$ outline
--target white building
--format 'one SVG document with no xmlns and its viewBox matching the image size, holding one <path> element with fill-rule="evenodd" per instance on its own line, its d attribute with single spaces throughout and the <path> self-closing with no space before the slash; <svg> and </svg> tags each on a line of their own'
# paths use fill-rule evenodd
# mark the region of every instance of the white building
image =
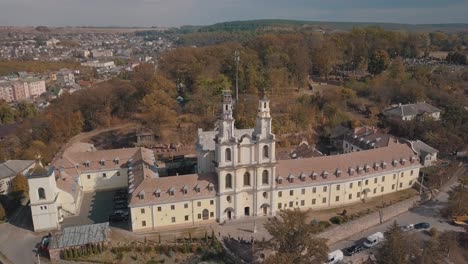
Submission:
<svg viewBox="0 0 468 264">
<path fill-rule="evenodd" d="M 75 77 L 73 71 L 65 69 L 63 69 L 56 73 L 57 82 L 62 85 L 65 86 L 70 86 L 75 83 Z"/>
<path fill-rule="evenodd" d="M 440 118 L 441 110 L 425 102 L 419 102 L 421 103 L 407 104 L 401 104 L 395 105 L 390 108 L 383 111 L 383 115 L 390 119 L 405 121 L 416 120 L 424 120 L 428 118 L 435 120 L 439 120 Z"/>
<path fill-rule="evenodd" d="M 19 174 L 25 175 L 30 169 L 34 167 L 34 160 L 8 160 L 1 164 L 0 165 L 0 194 L 5 195 L 11 193 L 11 188 L 12 184 L 11 181 Z"/>
<path fill-rule="evenodd" d="M 81 66 L 97 68 L 105 68 L 110 69 L 115 67 L 115 63 L 113 61 L 101 62 L 97 60 L 93 61 L 89 61 L 81 63 Z"/>
<path fill-rule="evenodd" d="M 0 82 L 0 100 L 4 100 L 8 103 L 11 102 L 15 100 L 14 92 L 14 88 L 11 82 Z"/>
</svg>

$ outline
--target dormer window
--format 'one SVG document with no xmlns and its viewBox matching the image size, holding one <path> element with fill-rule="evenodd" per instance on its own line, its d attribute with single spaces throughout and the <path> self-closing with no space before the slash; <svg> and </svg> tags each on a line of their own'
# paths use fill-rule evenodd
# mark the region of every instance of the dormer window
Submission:
<svg viewBox="0 0 468 264">
<path fill-rule="evenodd" d="M 386 162 L 382 162 L 382 168 L 385 169 L 386 169 L 387 163 Z"/>
<path fill-rule="evenodd" d="M 174 196 L 175 195 L 175 191 L 173 187 L 170 187 L 168 191 L 168 192 L 170 196 Z"/>
<path fill-rule="evenodd" d="M 277 179 L 278 184 L 282 184 L 283 177 L 282 176 L 278 176 Z"/>
<path fill-rule="evenodd" d="M 105 164 L 105 160 L 103 159 L 102 158 L 99 162 L 101 166 L 104 166 Z"/>
<path fill-rule="evenodd" d="M 294 181 L 295 176 L 293 174 L 289 174 L 287 178 L 287 180 L 291 183 L 295 182 Z"/>
<path fill-rule="evenodd" d="M 364 168 L 365 172 L 368 173 L 370 169 L 370 166 L 366 164 Z"/>
<path fill-rule="evenodd" d="M 157 198 L 160 198 L 161 194 L 161 190 L 159 189 L 157 189 L 154 193 Z"/>
<path fill-rule="evenodd" d="M 350 176 L 353 176 L 355 171 L 354 168 L 350 167 L 348 171 Z"/>
<path fill-rule="evenodd" d="M 374 168 L 377 172 L 378 168 L 379 170 L 380 164 L 376 162 L 375 164 L 374 162 Z"/>
<path fill-rule="evenodd" d="M 336 175 L 336 177 L 340 177 L 342 172 L 341 170 L 337 169 L 335 173 Z"/>
<path fill-rule="evenodd" d="M 401 164 L 404 165 L 405 165 L 406 161 L 406 159 L 402 158 L 401 159 Z"/>
<path fill-rule="evenodd" d="M 88 160 L 84 162 L 85 167 L 90 167 L 90 161 Z"/>
<path fill-rule="evenodd" d="M 359 166 L 357 166 L 357 173 L 360 174 L 362 172 L 363 168 Z"/>
<path fill-rule="evenodd" d="M 329 174 L 327 171 L 324 171 L 322 175 L 324 179 L 328 179 L 327 178 Z"/>
<path fill-rule="evenodd" d="M 188 188 L 185 184 L 184 187 L 183 186 L 182 191 L 184 195 L 188 194 Z"/>
<path fill-rule="evenodd" d="M 299 177 L 301 181 L 305 181 L 306 175 L 303 173 L 301 173 Z"/>
<path fill-rule="evenodd" d="M 208 189 L 210 192 L 213 191 L 214 187 L 215 186 L 211 183 L 208 184 Z"/>
<path fill-rule="evenodd" d="M 313 172 L 311 176 L 312 178 L 312 180 L 317 180 L 317 178 L 318 174 L 315 172 Z"/>
<path fill-rule="evenodd" d="M 397 166 L 398 162 L 397 160 L 393 160 L 392 164 L 394 167 Z"/>
<path fill-rule="evenodd" d="M 118 157 L 117 156 L 114 160 L 115 165 L 116 164 L 119 164 L 120 161 Z"/>
<path fill-rule="evenodd" d="M 145 192 L 144 191 L 140 191 L 137 196 L 138 196 L 138 197 L 140 200 L 145 198 Z"/>
<path fill-rule="evenodd" d="M 195 191 L 195 192 L 199 193 L 200 192 L 200 188 L 197 184 L 194 189 Z"/>
<path fill-rule="evenodd" d="M 415 156 L 411 156 L 410 161 L 412 163 L 414 163 L 416 161 L 416 157 Z"/>
</svg>

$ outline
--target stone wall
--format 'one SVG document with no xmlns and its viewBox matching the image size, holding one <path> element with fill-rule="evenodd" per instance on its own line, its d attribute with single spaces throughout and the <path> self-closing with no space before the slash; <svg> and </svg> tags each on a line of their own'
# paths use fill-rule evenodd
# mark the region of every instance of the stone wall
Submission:
<svg viewBox="0 0 468 264">
<path fill-rule="evenodd" d="M 416 196 L 384 208 L 378 211 L 346 223 L 340 225 L 334 226 L 319 234 L 318 237 L 326 238 L 328 239 L 327 244 L 330 245 L 347 238 L 355 234 L 372 227 L 375 226 L 407 211 L 416 205 L 420 200 L 420 196 Z"/>
</svg>

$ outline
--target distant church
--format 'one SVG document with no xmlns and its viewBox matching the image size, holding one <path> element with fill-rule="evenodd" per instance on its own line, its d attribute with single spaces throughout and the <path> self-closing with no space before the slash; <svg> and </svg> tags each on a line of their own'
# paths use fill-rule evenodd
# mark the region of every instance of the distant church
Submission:
<svg viewBox="0 0 468 264">
<path fill-rule="evenodd" d="M 385 147 L 339 155 L 286 160 L 275 160 L 275 136 L 272 132 L 272 118 L 270 114 L 270 101 L 265 96 L 259 101 L 255 129 L 236 129 L 233 114 L 233 101 L 230 93 L 224 93 L 221 114 L 216 131 L 204 131 L 199 128 L 196 149 L 198 162 L 196 174 L 160 177 L 153 151 L 143 148 L 96 150 L 91 144 L 82 143 L 76 144 L 57 154 L 50 168 L 40 175 L 29 174 L 31 205 L 35 230 L 59 228 L 61 219 L 77 213 L 84 192 L 118 188 L 128 188 L 129 197 L 130 223 L 132 231 L 147 231 L 170 227 L 175 228 L 207 223 L 221 222 L 250 217 L 275 215 L 279 210 L 294 208 L 318 210 L 342 206 L 412 187 L 418 176 L 420 167 L 419 158 L 410 145 L 396 141 Z M 47 210 L 39 209 L 47 204 Z"/>
</svg>

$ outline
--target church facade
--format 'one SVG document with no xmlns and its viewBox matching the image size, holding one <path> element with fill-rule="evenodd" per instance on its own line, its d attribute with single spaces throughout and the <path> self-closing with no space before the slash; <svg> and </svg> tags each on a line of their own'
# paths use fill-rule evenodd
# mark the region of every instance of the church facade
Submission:
<svg viewBox="0 0 468 264">
<path fill-rule="evenodd" d="M 275 215 L 279 210 L 296 208 L 318 210 L 343 206 L 409 188 L 416 182 L 421 165 L 417 154 L 409 144 L 393 139 L 384 147 L 339 155 L 283 160 L 275 159 L 276 138 L 272 131 L 272 118 L 270 114 L 270 101 L 265 97 L 259 100 L 255 127 L 250 129 L 236 129 L 233 114 L 233 102 L 230 94 L 226 93 L 223 97 L 221 114 L 216 129 L 212 131 L 199 130 L 196 146 L 198 164 L 196 174 L 160 177 L 154 154 L 151 150 L 143 148 L 104 150 L 95 150 L 92 145 L 81 143 L 73 149 L 68 149 L 58 154 L 52 163 L 53 169 L 40 176 L 29 176 L 31 204 L 36 210 L 47 203 L 53 203 L 53 210 L 41 217 L 42 221 L 52 219 L 50 224 L 42 224 L 40 229 L 55 228 L 64 217 L 78 213 L 83 193 L 106 189 L 127 188 L 129 196 L 128 203 L 130 213 L 129 226 L 134 232 L 143 232 L 167 228 L 175 228 L 235 220 L 244 218 Z M 42 185 L 50 185 L 50 192 L 45 197 L 40 193 L 49 188 Z"/>
</svg>

